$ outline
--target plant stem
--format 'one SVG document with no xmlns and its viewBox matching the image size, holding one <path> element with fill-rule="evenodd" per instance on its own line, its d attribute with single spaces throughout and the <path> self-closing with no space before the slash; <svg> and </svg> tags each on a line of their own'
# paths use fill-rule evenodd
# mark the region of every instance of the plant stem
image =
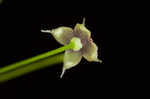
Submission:
<svg viewBox="0 0 150 99">
<path fill-rule="evenodd" d="M 0 83 L 17 77 L 25 74 L 39 69 L 44 68 L 48 66 L 56 64 L 62 62 L 63 58 L 63 55 L 59 55 L 55 56 L 52 55 L 55 55 L 59 53 L 72 48 L 72 43 L 69 43 L 69 44 L 54 50 L 44 53 L 40 55 L 35 56 L 31 58 L 18 62 L 15 63 L 4 67 L 2 68 L 0 68 Z M 51 57 L 49 56 L 53 56 L 53 57 Z"/>
</svg>

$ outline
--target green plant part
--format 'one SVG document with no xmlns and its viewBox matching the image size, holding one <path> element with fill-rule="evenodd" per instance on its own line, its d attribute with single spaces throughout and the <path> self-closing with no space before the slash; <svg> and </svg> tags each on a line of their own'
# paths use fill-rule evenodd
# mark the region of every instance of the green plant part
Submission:
<svg viewBox="0 0 150 99">
<path fill-rule="evenodd" d="M 67 69 L 69 69 L 77 65 L 80 61 L 82 57 L 83 57 L 89 61 L 92 62 L 92 61 L 95 62 L 101 62 L 99 63 L 103 62 L 99 59 L 98 58 L 98 48 L 97 46 L 93 41 L 91 37 L 91 33 L 90 30 L 88 30 L 85 26 L 85 19 L 83 19 L 83 23 L 81 24 L 77 23 L 74 29 L 73 29 L 69 27 L 59 27 L 55 29 L 49 30 L 40 30 L 43 32 L 51 33 L 56 40 L 58 42 L 63 45 L 67 45 L 68 43 L 73 41 L 75 42 L 74 45 L 73 49 L 66 50 L 65 52 L 64 59 L 64 63 L 61 76 L 59 77 L 62 77 Z"/>
<path fill-rule="evenodd" d="M 76 37 L 75 37 L 69 42 L 70 43 L 66 45 L 61 47 L 54 50 L 49 51 L 44 53 L 27 59 L 17 62 L 13 64 L 7 65 L 9 66 L 5 66 L 1 68 L 0 69 L 0 83 L 5 82 L 12 79 L 16 78 L 22 75 L 24 75 L 31 72 L 42 69 L 42 68 L 46 68 L 47 67 L 52 66 L 59 63 L 63 61 L 63 58 L 64 54 L 57 54 L 63 52 L 66 50 L 73 49 L 71 50 L 77 51 L 81 49 L 82 47 L 82 45 L 80 39 Z"/>
</svg>

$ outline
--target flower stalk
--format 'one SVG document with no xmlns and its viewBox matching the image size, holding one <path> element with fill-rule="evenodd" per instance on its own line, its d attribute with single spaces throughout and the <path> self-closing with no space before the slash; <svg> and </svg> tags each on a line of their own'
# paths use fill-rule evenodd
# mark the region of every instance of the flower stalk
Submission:
<svg viewBox="0 0 150 99">
<path fill-rule="evenodd" d="M 19 62 L 17 62 L 13 64 L 0 68 L 0 83 L 3 82 L 7 81 L 20 76 L 36 70 L 40 70 L 39 69 L 54 65 L 55 64 L 57 64 L 63 61 L 63 54 L 55 55 L 57 54 L 65 51 L 66 50 L 71 49 L 74 44 L 71 41 L 69 44 L 64 46 L 48 52 L 38 55 L 28 59 L 23 60 Z"/>
</svg>

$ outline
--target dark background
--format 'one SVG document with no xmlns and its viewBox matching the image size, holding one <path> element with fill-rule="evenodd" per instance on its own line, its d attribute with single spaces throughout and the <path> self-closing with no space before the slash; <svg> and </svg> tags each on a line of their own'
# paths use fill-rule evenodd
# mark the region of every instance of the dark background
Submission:
<svg viewBox="0 0 150 99">
<path fill-rule="evenodd" d="M 4 97 L 10 97 L 8 96 L 17 97 L 22 97 L 27 96 L 40 97 L 41 99 L 50 98 L 54 95 L 53 93 L 59 94 L 63 92 L 67 94 L 69 92 L 75 90 L 81 90 L 89 92 L 98 90 L 101 91 L 104 91 L 100 89 L 107 86 L 106 83 L 108 73 L 106 65 L 104 67 L 104 33 L 106 33 L 106 29 L 105 25 L 106 19 L 104 15 L 101 10 L 96 9 L 92 10 L 88 10 L 88 14 L 83 11 L 87 11 L 85 7 L 79 10 L 75 8 L 72 10 L 69 6 L 65 8 L 60 8 L 56 9 L 57 6 L 51 6 L 51 3 L 45 2 L 32 2 L 22 1 L 6 0 L 1 4 L 0 15 L 0 52 L 1 58 L 0 67 L 10 64 L 14 62 L 34 56 L 57 48 L 61 46 L 60 44 L 56 42 L 52 35 L 40 32 L 41 29 L 51 29 L 56 28 L 60 26 L 66 26 L 74 28 L 76 23 L 81 23 L 84 17 L 86 18 L 86 26 L 92 33 L 92 38 L 99 48 L 98 53 L 99 53 L 99 57 L 103 62 L 102 64 L 97 63 L 93 62 L 88 62 L 83 58 L 80 63 L 75 67 L 67 71 L 62 79 L 59 78 L 63 64 L 56 65 L 52 67 L 46 68 L 23 76 L 0 85 L 0 90 L 4 93 L 10 94 Z M 98 13 L 92 13 L 93 11 Z"/>
</svg>

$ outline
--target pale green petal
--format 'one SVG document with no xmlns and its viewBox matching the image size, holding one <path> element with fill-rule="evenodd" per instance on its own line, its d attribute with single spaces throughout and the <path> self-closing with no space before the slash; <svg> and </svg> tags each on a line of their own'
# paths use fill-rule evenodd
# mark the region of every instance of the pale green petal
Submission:
<svg viewBox="0 0 150 99">
<path fill-rule="evenodd" d="M 96 44 L 94 42 L 90 41 L 85 47 L 83 55 L 83 57 L 89 61 L 101 62 L 99 63 L 103 62 L 99 59 L 98 58 L 98 48 Z"/>
<path fill-rule="evenodd" d="M 82 56 L 80 52 L 76 52 L 71 50 L 67 50 L 65 53 L 64 58 L 64 64 L 61 76 L 59 77 L 62 77 L 65 71 L 66 70 L 71 68 L 77 65 L 80 61 L 82 57 Z"/>
<path fill-rule="evenodd" d="M 73 36 L 73 32 L 72 28 L 66 27 L 58 27 L 60 28 L 53 29 L 52 28 L 51 33 L 57 41 L 61 44 L 65 45 L 69 43 Z"/>
<path fill-rule="evenodd" d="M 84 24 L 86 23 L 80 24 L 77 23 L 74 29 L 74 35 L 78 36 L 83 39 L 86 38 L 90 38 L 91 36 L 91 34 L 90 30 L 87 29 Z"/>
</svg>

